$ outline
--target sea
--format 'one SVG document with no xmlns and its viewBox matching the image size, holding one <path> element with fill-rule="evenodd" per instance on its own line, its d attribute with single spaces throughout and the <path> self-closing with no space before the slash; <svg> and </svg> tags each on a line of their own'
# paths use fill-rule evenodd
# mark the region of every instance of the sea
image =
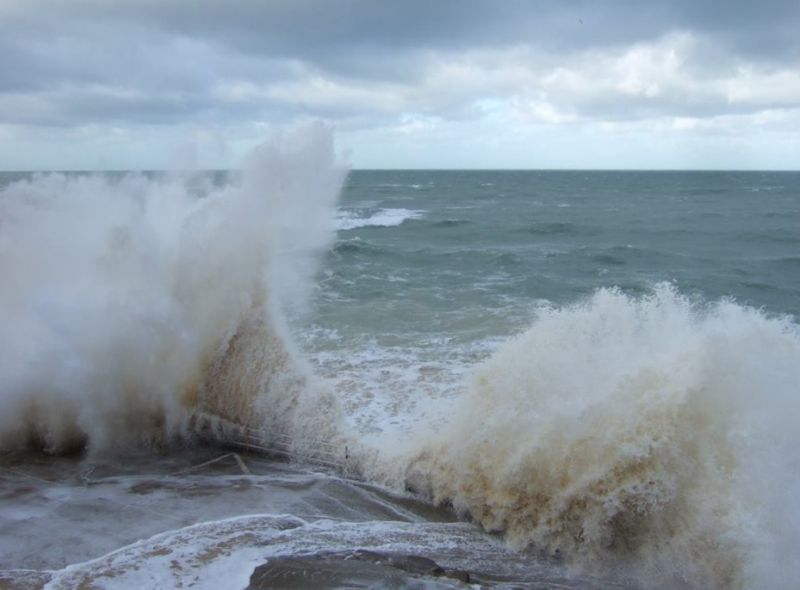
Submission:
<svg viewBox="0 0 800 590">
<path fill-rule="evenodd" d="M 329 132 L 314 130 L 260 146 L 236 172 L 1 173 L 0 192 L 0 588 L 503 588 L 507 589 L 796 588 L 800 563 L 800 172 L 610 171 L 349 170 L 338 162 Z"/>
</svg>

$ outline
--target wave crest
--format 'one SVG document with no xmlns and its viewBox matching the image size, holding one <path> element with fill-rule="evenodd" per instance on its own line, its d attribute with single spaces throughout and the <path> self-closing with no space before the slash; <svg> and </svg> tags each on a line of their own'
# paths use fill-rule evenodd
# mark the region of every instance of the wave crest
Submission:
<svg viewBox="0 0 800 590">
<path fill-rule="evenodd" d="M 357 216 L 350 212 L 344 211 L 340 213 L 337 222 L 337 228 L 342 231 L 370 227 L 395 227 L 400 225 L 409 220 L 419 219 L 424 213 L 423 211 L 400 208 L 391 208 L 387 209 L 381 209 L 368 216 Z"/>
<path fill-rule="evenodd" d="M 635 299 L 614 290 L 601 290 L 582 306 L 544 310 L 531 328 L 507 344 L 478 370 L 445 429 L 418 447 L 407 464 L 406 483 L 466 513 L 492 531 L 503 531 L 512 543 L 559 553 L 582 565 L 616 567 L 625 562 L 656 588 L 684 584 L 700 587 L 791 587 L 799 569 L 791 548 L 800 542 L 800 476 L 794 450 L 800 438 L 790 416 L 800 415 L 800 337 L 789 319 L 768 318 L 758 311 L 727 302 L 702 307 L 677 294 L 670 285 L 660 285 L 651 296 Z"/>
<path fill-rule="evenodd" d="M 284 326 L 284 308 L 302 300 L 319 254 L 333 238 L 335 201 L 345 173 L 335 163 L 331 133 L 319 126 L 286 135 L 253 151 L 242 174 L 227 186 L 216 186 L 200 177 L 189 178 L 172 175 L 41 175 L 9 185 L 0 192 L 0 273 L 5 287 L 0 291 L 0 348 L 0 447 L 7 448 L 33 443 L 56 452 L 88 444 L 93 450 L 134 443 L 160 444 L 185 435 L 198 415 L 207 412 L 240 424 L 266 423 L 286 429 L 311 389 L 303 362 L 297 359 Z"/>
</svg>

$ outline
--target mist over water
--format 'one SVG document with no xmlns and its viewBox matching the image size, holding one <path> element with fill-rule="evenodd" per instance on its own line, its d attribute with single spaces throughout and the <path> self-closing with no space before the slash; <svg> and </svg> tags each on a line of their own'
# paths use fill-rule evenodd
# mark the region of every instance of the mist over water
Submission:
<svg viewBox="0 0 800 590">
<path fill-rule="evenodd" d="M 0 267 L 4 285 L 0 297 L 2 359 L 0 369 L 0 438 L 5 448 L 33 443 L 55 452 L 86 444 L 92 451 L 135 443 L 162 443 L 185 435 L 195 412 L 202 411 L 244 424 L 273 420 L 271 404 L 298 407 L 298 399 L 310 396 L 311 385 L 286 336 L 284 312 L 303 303 L 320 254 L 333 237 L 333 208 L 345 171 L 334 162 L 332 139 L 325 130 L 313 128 L 266 144 L 251 154 L 241 175 L 220 186 L 201 176 L 127 174 L 119 177 L 96 175 L 42 175 L 10 184 L 0 193 Z"/>
<path fill-rule="evenodd" d="M 215 416 L 288 441 L 295 460 L 313 460 L 321 448 L 346 448 L 348 474 L 391 487 L 393 496 L 329 475 L 274 473 L 242 476 L 247 485 L 283 490 L 267 516 L 230 515 L 211 501 L 215 521 L 179 527 L 52 576 L 55 586 L 119 573 L 118 586 L 131 588 L 148 567 L 183 581 L 161 552 L 175 546 L 181 566 L 211 584 L 220 571 L 252 571 L 260 556 L 327 555 L 368 547 L 424 553 L 455 567 L 480 562 L 485 579 L 530 581 L 525 575 L 553 575 L 570 588 L 609 587 L 621 575 L 632 586 L 713 588 L 790 588 L 800 573 L 800 466 L 796 457 L 800 408 L 800 337 L 795 319 L 797 279 L 790 274 L 800 184 L 796 177 L 625 175 L 594 173 L 351 173 L 337 208 L 345 171 L 336 161 L 331 134 L 316 126 L 275 139 L 250 155 L 242 172 L 221 179 L 212 175 L 41 175 L 15 180 L 0 190 L 0 444 L 4 452 L 33 446 L 55 454 L 83 448 L 93 457 L 187 442 Z M 171 473 L 158 484 L 117 475 L 94 484 L 108 497 L 175 490 L 202 486 L 213 500 L 227 493 L 210 480 Z M 401 494 L 407 488 L 502 536 L 516 554 L 466 524 L 435 524 Z M 192 556 L 200 546 L 215 566 L 193 563 Z M 605 576 L 605 583 L 587 581 L 586 572 Z M 316 488 L 343 486 L 329 495 Z"/>
</svg>

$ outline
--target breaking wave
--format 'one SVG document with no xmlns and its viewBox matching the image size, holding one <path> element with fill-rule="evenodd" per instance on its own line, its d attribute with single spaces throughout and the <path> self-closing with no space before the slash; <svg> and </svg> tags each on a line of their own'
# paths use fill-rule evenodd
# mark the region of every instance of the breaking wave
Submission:
<svg viewBox="0 0 800 590">
<path fill-rule="evenodd" d="M 315 380 L 287 336 L 285 313 L 303 302 L 320 253 L 329 246 L 335 230 L 395 226 L 424 212 L 387 208 L 362 217 L 333 211 L 345 172 L 335 164 L 332 139 L 325 130 L 315 127 L 262 146 L 249 157 L 242 175 L 224 186 L 179 176 L 42 175 L 8 185 L 0 194 L 0 450 L 33 444 L 54 452 L 87 447 L 94 452 L 130 444 L 163 444 L 227 422 L 256 427 L 290 442 L 292 454 L 302 456 L 344 437 L 365 476 L 418 490 L 504 535 L 512 544 L 558 554 L 577 567 L 634 571 L 652 587 L 791 588 L 800 574 L 796 549 L 800 544 L 800 391 L 800 337 L 796 323 L 727 301 L 701 305 L 663 284 L 643 298 L 603 289 L 578 306 L 542 309 L 533 325 L 480 366 L 458 395 L 435 401 L 433 423 L 422 420 L 410 434 L 363 439 L 339 425 L 340 407 L 331 390 Z M 340 253 L 369 247 L 352 240 L 339 244 Z"/>
<path fill-rule="evenodd" d="M 402 208 L 391 209 L 381 209 L 374 213 L 368 216 L 359 216 L 346 211 L 340 213 L 337 220 L 337 229 L 342 230 L 349 230 L 367 227 L 393 227 L 398 226 L 408 220 L 420 218 L 424 212 L 416 210 L 410 210 Z"/>
<path fill-rule="evenodd" d="M 476 372 L 462 397 L 445 410 L 449 423 L 435 429 L 421 428 L 398 458 L 394 440 L 374 470 L 425 493 L 440 503 L 449 503 L 490 531 L 502 532 L 515 545 L 548 551 L 582 567 L 632 570 L 653 587 L 792 588 L 800 571 L 796 550 L 800 543 L 800 463 L 798 457 L 800 402 L 800 335 L 789 318 L 773 318 L 729 301 L 703 306 L 678 294 L 671 285 L 659 285 L 652 295 L 634 299 L 615 290 L 601 290 L 580 306 L 543 310 L 531 328 L 505 345 Z M 388 466 L 405 466 L 389 474 Z"/>
<path fill-rule="evenodd" d="M 206 178 L 171 175 L 39 175 L 11 184 L 0 191 L 0 326 L 0 449 L 34 444 L 55 452 L 85 447 L 95 451 L 132 443 L 162 444 L 207 424 L 207 414 L 243 425 L 256 424 L 291 434 L 292 429 L 308 431 L 302 440 L 330 436 L 337 411 L 335 401 L 314 383 L 286 335 L 284 312 L 304 298 L 320 251 L 327 247 L 334 233 L 334 206 L 345 172 L 336 165 L 331 134 L 320 126 L 287 134 L 254 150 L 247 160 L 244 171 L 225 187 L 214 186 Z"/>
</svg>

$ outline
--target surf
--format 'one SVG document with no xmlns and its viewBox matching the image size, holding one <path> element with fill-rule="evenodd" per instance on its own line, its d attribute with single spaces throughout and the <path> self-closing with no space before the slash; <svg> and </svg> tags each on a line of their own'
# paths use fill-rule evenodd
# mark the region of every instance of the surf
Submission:
<svg viewBox="0 0 800 590">
<path fill-rule="evenodd" d="M 800 334 L 789 317 L 773 317 L 731 301 L 708 303 L 687 298 L 669 284 L 660 284 L 648 296 L 632 297 L 614 289 L 602 289 L 580 304 L 542 309 L 531 327 L 505 344 L 477 369 L 445 412 L 445 426 L 422 425 L 398 450 L 397 441 L 382 451 L 393 458 L 374 467 L 376 476 L 409 487 L 479 523 L 486 531 L 502 533 L 515 548 L 541 551 L 584 571 L 630 571 L 649 587 L 707 587 L 722 588 L 791 587 L 800 568 L 793 549 L 800 540 L 800 472 L 795 452 L 800 438 L 793 421 L 800 411 Z"/>
<path fill-rule="evenodd" d="M 0 325 L 0 393 L 0 449 L 34 446 L 53 452 L 87 449 L 90 453 L 128 446 L 162 446 L 190 438 L 200 429 L 214 432 L 224 422 L 252 426 L 299 441 L 297 450 L 322 437 L 332 437 L 338 411 L 334 399 L 316 382 L 290 340 L 285 318 L 306 299 L 319 256 L 331 243 L 335 228 L 335 203 L 347 170 L 336 161 L 331 133 L 319 125 L 284 133 L 254 150 L 231 182 L 218 186 L 201 175 L 169 174 L 80 175 L 40 174 L 12 183 L 0 191 Z"/>
<path fill-rule="evenodd" d="M 610 287 L 572 305 L 540 307 L 532 324 L 501 346 L 459 385 L 427 383 L 421 368 L 407 399 L 402 385 L 386 411 L 379 408 L 390 385 L 383 370 L 372 381 L 350 370 L 339 389 L 317 377 L 292 337 L 289 320 L 304 310 L 321 255 L 330 251 L 336 232 L 374 226 L 396 231 L 419 210 L 384 210 L 356 219 L 335 210 L 346 170 L 336 159 L 330 132 L 313 127 L 279 137 L 255 150 L 229 182 L 220 185 L 199 174 L 41 175 L 13 182 L 0 191 L 0 346 L 0 450 L 34 447 L 50 452 L 112 453 L 130 447 L 162 448 L 208 436 L 227 442 L 255 430 L 266 449 L 274 442 L 292 459 L 319 459 L 333 447 L 346 450 L 349 474 L 419 494 L 502 536 L 521 555 L 547 558 L 584 572 L 631 573 L 651 587 L 755 588 L 792 586 L 800 570 L 794 550 L 800 542 L 800 478 L 796 417 L 800 413 L 800 338 L 795 321 L 727 300 L 711 302 L 681 294 L 672 284 L 662 284 L 637 297 Z M 369 435 L 346 423 L 347 411 L 379 414 L 402 409 L 402 429 L 369 428 Z M 448 387 L 448 394 L 428 400 L 429 387 Z M 352 239 L 333 252 L 356 248 Z"/>
</svg>

